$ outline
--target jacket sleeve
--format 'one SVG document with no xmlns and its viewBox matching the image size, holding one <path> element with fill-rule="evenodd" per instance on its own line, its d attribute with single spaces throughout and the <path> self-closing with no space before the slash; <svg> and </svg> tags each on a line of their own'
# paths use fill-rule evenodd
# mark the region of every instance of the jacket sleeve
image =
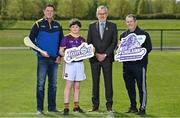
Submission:
<svg viewBox="0 0 180 118">
<path fill-rule="evenodd" d="M 87 42 L 88 44 L 92 44 L 92 37 L 91 28 L 91 24 L 90 24 L 88 29 Z"/>
<path fill-rule="evenodd" d="M 119 41 L 121 41 L 123 37 L 123 32 L 120 36 Z"/>
<path fill-rule="evenodd" d="M 145 31 L 146 39 L 143 47 L 145 47 L 147 51 L 147 53 L 150 53 L 152 49 L 152 45 L 150 35 L 146 32 Z"/>
<path fill-rule="evenodd" d="M 117 34 L 118 36 L 117 31 L 117 27 L 115 23 L 113 27 L 112 41 L 111 45 L 107 48 L 105 52 L 107 55 L 111 55 L 116 47 L 117 45 Z"/>
<path fill-rule="evenodd" d="M 59 44 L 58 45 L 60 49 L 60 45 L 62 40 L 64 36 L 63 30 L 61 25 L 59 25 L 60 29 L 59 38 Z"/>
<path fill-rule="evenodd" d="M 36 45 L 36 38 L 38 34 L 39 30 L 39 26 L 38 26 L 37 22 L 35 23 L 34 24 L 30 32 L 29 37 L 34 44 Z"/>
<path fill-rule="evenodd" d="M 60 27 L 60 33 L 59 37 L 61 41 L 64 36 L 63 30 L 61 25 Z"/>
</svg>

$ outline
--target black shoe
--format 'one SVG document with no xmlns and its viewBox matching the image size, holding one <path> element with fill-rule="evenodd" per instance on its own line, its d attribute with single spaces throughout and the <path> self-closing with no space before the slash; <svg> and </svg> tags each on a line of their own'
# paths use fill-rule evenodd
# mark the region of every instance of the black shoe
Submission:
<svg viewBox="0 0 180 118">
<path fill-rule="evenodd" d="M 134 113 L 138 112 L 138 109 L 135 107 L 130 107 L 128 111 L 125 113 Z"/>
<path fill-rule="evenodd" d="M 84 113 L 84 111 L 79 107 L 75 108 L 72 110 L 75 112 Z"/>
<path fill-rule="evenodd" d="M 145 115 L 146 113 L 145 109 L 139 109 L 139 113 L 138 111 L 137 115 Z"/>
<path fill-rule="evenodd" d="M 63 115 L 68 115 L 69 114 L 69 110 L 70 109 L 66 108 L 65 107 Z"/>
<path fill-rule="evenodd" d="M 48 112 L 61 112 L 56 109 L 54 110 L 48 110 Z"/>
<path fill-rule="evenodd" d="M 94 106 L 93 105 L 92 109 L 88 110 L 89 112 L 93 112 L 98 111 L 98 107 Z"/>
<path fill-rule="evenodd" d="M 55 113 L 61 112 L 56 109 L 54 110 L 48 110 L 48 112 Z"/>
</svg>

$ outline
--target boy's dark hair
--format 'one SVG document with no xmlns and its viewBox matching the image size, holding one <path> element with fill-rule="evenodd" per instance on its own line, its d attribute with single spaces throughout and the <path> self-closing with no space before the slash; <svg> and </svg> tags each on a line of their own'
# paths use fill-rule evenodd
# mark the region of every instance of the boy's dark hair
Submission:
<svg viewBox="0 0 180 118">
<path fill-rule="evenodd" d="M 74 18 L 72 19 L 71 19 L 69 23 L 69 27 L 71 27 L 73 25 L 79 25 L 77 26 L 81 27 L 81 22 L 78 20 L 80 19 Z"/>
<path fill-rule="evenodd" d="M 52 4 L 48 4 L 50 3 L 46 4 L 44 7 L 44 11 L 47 7 L 52 7 L 55 11 L 55 6 Z"/>
</svg>

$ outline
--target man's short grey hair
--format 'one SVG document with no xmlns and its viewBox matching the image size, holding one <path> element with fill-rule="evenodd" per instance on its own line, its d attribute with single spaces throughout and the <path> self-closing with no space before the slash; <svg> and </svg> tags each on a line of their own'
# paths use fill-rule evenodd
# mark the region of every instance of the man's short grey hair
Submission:
<svg viewBox="0 0 180 118">
<path fill-rule="evenodd" d="M 129 14 L 125 17 L 128 18 L 133 18 L 134 21 L 136 21 L 136 16 L 133 14 Z"/>
<path fill-rule="evenodd" d="M 102 5 L 101 5 L 97 8 L 96 12 L 96 16 L 98 16 L 98 11 L 102 9 L 104 9 L 108 15 L 108 8 L 106 6 Z"/>
</svg>

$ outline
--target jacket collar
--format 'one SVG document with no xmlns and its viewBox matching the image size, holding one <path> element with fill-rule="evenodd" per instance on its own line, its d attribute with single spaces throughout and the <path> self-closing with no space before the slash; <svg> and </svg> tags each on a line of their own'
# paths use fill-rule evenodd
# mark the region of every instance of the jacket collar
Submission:
<svg viewBox="0 0 180 118">
<path fill-rule="evenodd" d="M 106 19 L 105 24 L 105 30 L 109 29 L 108 28 L 108 25 L 109 23 Z M 98 32 L 99 30 L 99 21 L 96 22 L 96 28 Z"/>
<path fill-rule="evenodd" d="M 128 29 L 128 33 L 134 33 L 138 31 L 139 29 L 139 27 L 137 25 L 135 29 L 133 32 L 129 32 L 131 31 Z"/>
<path fill-rule="evenodd" d="M 44 20 L 48 22 L 47 18 L 45 17 L 43 17 Z M 54 18 L 52 18 L 51 22 L 55 21 L 54 20 Z"/>
</svg>

